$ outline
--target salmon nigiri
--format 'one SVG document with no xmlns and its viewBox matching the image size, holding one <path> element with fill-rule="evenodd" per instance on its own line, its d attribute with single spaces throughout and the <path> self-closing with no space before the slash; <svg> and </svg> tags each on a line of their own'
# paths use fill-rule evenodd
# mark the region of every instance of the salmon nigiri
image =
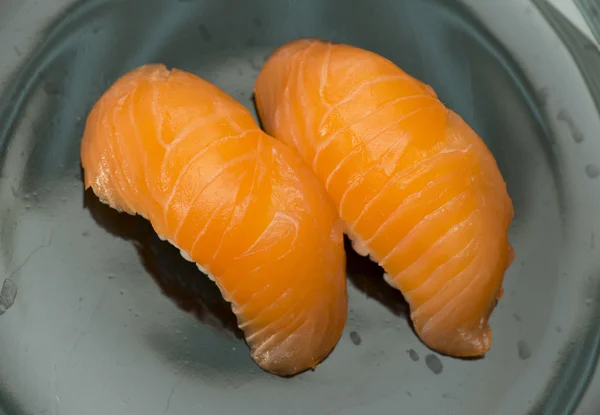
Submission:
<svg viewBox="0 0 600 415">
<path fill-rule="evenodd" d="M 374 53 L 351 46 L 303 39 L 283 45 L 266 62 L 255 84 L 255 96 L 260 117 L 267 132 L 293 146 L 323 182 L 346 226 L 346 231 L 357 253 L 370 256 L 384 268 L 386 281 L 403 293 L 411 308 L 411 317 L 416 332 L 430 348 L 452 356 L 479 356 L 490 350 L 491 336 L 488 320 L 497 300 L 501 297 L 503 276 L 513 257 L 507 234 L 513 215 L 513 207 L 495 160 L 481 139 L 459 116 L 444 106 L 430 87 L 405 73 L 390 61 Z"/>
<path fill-rule="evenodd" d="M 91 187 L 99 199 L 113 208 L 148 219 L 158 234 L 180 249 L 185 258 L 194 262 L 215 281 L 225 299 L 229 301 L 250 347 L 253 359 L 265 370 L 280 375 L 291 375 L 313 367 L 330 352 L 338 340 L 345 324 L 347 311 L 343 226 L 321 183 L 294 151 L 261 131 L 248 111 L 232 98 L 211 84 L 192 74 L 177 70 L 168 71 L 163 65 L 146 65 L 125 74 L 96 103 L 88 117 L 81 148 L 86 188 Z"/>
</svg>

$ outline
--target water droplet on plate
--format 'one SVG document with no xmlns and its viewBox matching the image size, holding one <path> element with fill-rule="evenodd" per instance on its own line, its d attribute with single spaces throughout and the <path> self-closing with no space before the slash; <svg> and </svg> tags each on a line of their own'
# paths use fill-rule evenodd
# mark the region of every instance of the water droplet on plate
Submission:
<svg viewBox="0 0 600 415">
<path fill-rule="evenodd" d="M 352 331 L 350 334 L 350 338 L 353 344 L 357 346 L 361 344 L 362 343 L 362 339 L 360 335 L 356 331 Z"/>
<path fill-rule="evenodd" d="M 427 366 L 431 371 L 433 373 L 436 375 L 442 374 L 443 370 L 443 365 L 441 361 L 437 356 L 432 354 L 428 354 L 425 358 L 425 361 Z"/>
<path fill-rule="evenodd" d="M 531 350 L 529 345 L 523 340 L 519 340 L 517 344 L 517 349 L 519 358 L 522 360 L 527 360 L 531 355 Z"/>
<path fill-rule="evenodd" d="M 587 164 L 585 167 L 585 174 L 590 178 L 596 178 L 600 176 L 600 169 L 597 165 L 593 164 Z"/>
</svg>

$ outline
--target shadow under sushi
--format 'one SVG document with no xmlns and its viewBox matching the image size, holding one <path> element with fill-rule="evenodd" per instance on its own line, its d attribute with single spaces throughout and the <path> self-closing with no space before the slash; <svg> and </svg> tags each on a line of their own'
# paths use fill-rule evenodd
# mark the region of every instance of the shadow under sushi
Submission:
<svg viewBox="0 0 600 415">
<path fill-rule="evenodd" d="M 134 243 L 138 251 L 142 264 L 161 289 L 163 293 L 183 310 L 193 314 L 202 323 L 228 338 L 245 342 L 243 331 L 239 329 L 237 319 L 228 302 L 224 300 L 216 284 L 200 271 L 195 264 L 184 259 L 177 248 L 159 238 L 149 221 L 138 215 L 134 216 L 119 212 L 102 203 L 89 188 L 83 194 L 83 207 L 88 209 L 94 221 L 101 227 L 112 235 Z M 245 373 L 250 377 L 255 376 L 254 363 L 246 370 L 241 368 L 252 362 L 248 353 L 236 353 L 224 356 L 215 351 L 218 347 L 201 346 L 195 345 L 196 349 L 200 347 L 205 352 L 186 353 L 192 360 L 182 361 L 175 356 L 171 358 L 170 355 L 176 347 L 165 339 L 164 334 L 150 335 L 150 340 L 158 350 L 182 372 L 187 372 L 193 375 L 201 373 L 216 380 L 215 372 L 236 372 L 236 380 L 243 383 L 248 379 L 240 373 Z M 292 376 L 279 376 L 285 378 L 294 377 L 312 369 L 307 369 Z M 218 361 L 218 367 L 209 368 L 216 362 L 212 360 Z M 182 326 L 178 329 L 191 330 L 187 326 Z M 193 361 L 194 355 L 198 356 L 198 361 Z M 207 354 L 212 354 L 207 361 Z M 223 370 L 226 365 L 229 369 Z"/>
<path fill-rule="evenodd" d="M 395 289 L 385 282 L 383 278 L 384 270 L 368 257 L 364 257 L 356 253 L 353 249 L 349 240 L 345 238 L 345 246 L 347 261 L 347 273 L 349 282 L 356 288 L 361 291 L 369 297 L 383 304 L 393 315 L 405 318 L 412 327 L 412 323 L 409 317 L 409 308 L 408 304 L 399 290 Z"/>
<path fill-rule="evenodd" d="M 88 209 L 96 223 L 110 233 L 123 239 L 133 242 L 136 246 L 143 265 L 161 289 L 164 294 L 178 305 L 183 310 L 194 314 L 202 323 L 207 324 L 217 331 L 241 340 L 245 339 L 243 333 L 238 327 L 236 317 L 232 311 L 230 304 L 223 299 L 217 286 L 204 274 L 197 269 L 196 265 L 182 258 L 178 250 L 167 242 L 160 240 L 149 222 L 140 216 L 132 216 L 124 213 L 120 213 L 99 201 L 90 189 L 84 192 L 84 207 Z"/>
</svg>

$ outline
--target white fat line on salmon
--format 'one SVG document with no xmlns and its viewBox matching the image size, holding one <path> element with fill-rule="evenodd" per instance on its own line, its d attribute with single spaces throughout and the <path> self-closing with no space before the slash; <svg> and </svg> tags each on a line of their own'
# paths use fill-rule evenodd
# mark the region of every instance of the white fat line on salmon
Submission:
<svg viewBox="0 0 600 415">
<path fill-rule="evenodd" d="M 455 204 L 460 203 L 468 198 L 470 189 L 466 189 L 434 210 L 427 214 L 416 223 L 412 227 L 392 249 L 388 253 L 382 260 L 380 265 L 382 266 L 400 250 L 400 251 L 405 248 L 407 244 L 418 235 L 421 227 L 429 221 L 436 218 L 440 215 L 446 214 Z M 442 240 L 456 229 L 458 229 L 470 220 L 475 215 L 476 209 L 469 217 L 460 223 L 454 226 L 447 232 L 442 235 L 439 239 L 434 242 L 435 246 L 441 238 Z"/>
<path fill-rule="evenodd" d="M 465 154 L 472 147 L 470 146 L 464 149 L 445 149 L 426 158 L 414 164 L 403 169 L 392 176 L 378 192 L 373 196 L 369 202 L 367 202 L 357 219 L 348 225 L 349 229 L 353 229 L 371 207 L 379 198 L 389 186 L 400 181 L 405 181 L 406 184 L 410 184 L 412 180 L 421 176 L 418 169 L 422 169 L 426 163 L 431 163 L 436 161 L 440 158 L 449 154 L 461 153 Z M 439 177 L 440 178 L 453 173 L 451 172 Z M 430 181 L 427 186 L 431 185 Z"/>
<path fill-rule="evenodd" d="M 182 129 L 178 132 L 174 139 L 168 144 L 165 155 L 164 155 L 160 170 L 161 175 L 164 175 L 166 170 L 166 166 L 169 160 L 169 156 L 179 143 L 189 136 L 193 132 L 199 129 L 209 123 L 215 123 L 219 121 L 220 117 L 214 114 L 199 119 L 187 125 Z"/>
<path fill-rule="evenodd" d="M 331 58 L 331 50 L 333 45 L 330 42 L 329 44 L 322 63 L 320 80 L 319 91 L 319 95 L 323 103 L 326 107 L 331 108 L 332 104 L 325 99 L 324 92 L 325 87 L 329 74 L 329 66 Z"/>
<path fill-rule="evenodd" d="M 325 187 L 328 192 L 330 185 L 332 179 L 345 163 L 360 149 L 367 146 L 378 139 L 384 134 L 396 126 L 411 118 L 421 112 L 427 110 L 437 107 L 433 104 L 428 106 L 424 106 L 404 115 L 385 126 L 366 140 L 362 140 L 346 154 L 338 164 L 328 175 L 325 180 Z M 408 133 L 404 133 L 401 138 L 405 136 Z"/>
<path fill-rule="evenodd" d="M 409 79 L 409 76 L 405 74 L 399 75 L 383 75 L 371 80 L 365 80 L 359 83 L 359 85 L 355 86 L 346 97 L 338 101 L 330 107 L 323 117 L 320 122 L 317 130 L 320 134 L 324 129 L 325 121 L 336 109 L 352 100 L 363 88 L 375 85 L 375 84 L 383 82 L 389 82 Z"/>
<path fill-rule="evenodd" d="M 164 119 L 163 115 L 159 107 L 159 91 L 157 87 L 156 82 L 152 82 L 152 112 L 156 134 L 157 141 L 160 143 L 163 149 L 167 150 L 167 147 L 164 141 L 163 136 L 163 131 L 162 127 Z"/>
<path fill-rule="evenodd" d="M 327 131 L 329 132 L 320 131 L 321 140 L 326 140 L 320 142 L 316 147 L 315 155 L 314 155 L 312 163 L 313 170 L 316 170 L 318 159 L 323 150 L 329 146 L 333 142 L 336 137 L 344 131 L 348 131 L 355 125 L 380 111 L 386 107 L 394 105 L 400 102 L 415 99 L 424 98 L 426 99 L 431 97 L 424 95 L 412 95 L 414 96 L 403 97 L 392 99 L 379 103 L 377 107 L 369 111 L 356 119 L 349 122 L 342 127 L 334 131 Z M 394 124 L 395 126 L 396 120 Z"/>
<path fill-rule="evenodd" d="M 194 163 L 202 157 L 209 151 L 213 150 L 215 146 L 217 146 L 230 139 L 241 139 L 250 133 L 260 131 L 257 129 L 251 129 L 239 134 L 226 136 L 213 141 L 193 156 L 183 167 L 173 186 L 164 206 L 164 212 L 163 219 L 167 224 L 167 215 L 171 204 L 179 187 L 180 182 Z M 231 163 L 243 159 L 249 159 L 252 155 L 245 155 L 230 161 L 223 166 L 221 170 L 229 168 Z M 215 174 L 219 174 L 223 171 L 220 171 Z"/>
<path fill-rule="evenodd" d="M 134 105 L 130 102 L 128 106 L 129 108 L 128 112 L 129 120 L 129 124 L 133 131 L 133 137 L 135 137 L 136 147 L 138 148 L 139 154 L 143 154 L 142 160 L 144 171 L 143 175 L 145 184 L 150 198 L 155 203 L 160 204 L 159 201 L 151 190 L 150 191 L 151 187 L 148 181 L 148 176 L 147 172 L 149 171 L 148 164 L 148 153 L 145 149 L 143 142 L 141 138 L 138 125 L 135 118 L 134 111 Z M 137 92 L 137 84 L 135 87 L 136 89 L 134 93 Z"/>
</svg>

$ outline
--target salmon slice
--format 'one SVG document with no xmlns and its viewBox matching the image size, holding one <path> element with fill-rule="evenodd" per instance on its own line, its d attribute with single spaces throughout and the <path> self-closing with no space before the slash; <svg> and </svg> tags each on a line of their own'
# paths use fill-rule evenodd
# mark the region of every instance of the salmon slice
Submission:
<svg viewBox="0 0 600 415">
<path fill-rule="evenodd" d="M 215 86 L 192 74 L 160 65 L 146 65 L 122 75 L 96 103 L 88 117 L 81 147 L 81 160 L 85 173 L 85 188 L 91 188 L 100 200 L 115 209 L 148 219 L 160 237 L 175 245 L 186 259 L 192 261 L 217 284 L 224 298 L 229 301 L 251 349 L 252 358 L 265 370 L 278 375 L 292 375 L 315 366 L 326 357 L 338 341 L 346 321 L 347 311 L 343 225 L 321 183 L 293 150 L 261 131 L 248 110 Z"/>
<path fill-rule="evenodd" d="M 460 117 L 441 103 L 432 88 L 410 76 L 388 60 L 374 53 L 351 46 L 310 39 L 301 39 L 282 46 L 267 60 L 256 82 L 254 97 L 266 132 L 294 147 L 325 185 L 337 208 L 356 251 L 363 255 L 369 255 L 384 268 L 386 281 L 403 292 L 411 308 L 411 317 L 417 334 L 430 348 L 452 356 L 480 356 L 489 350 L 492 336 L 487 322 L 496 303 L 501 296 L 504 273 L 512 260 L 512 250 L 508 242 L 508 229 L 513 217 L 513 207 L 495 160 L 481 139 Z"/>
</svg>

